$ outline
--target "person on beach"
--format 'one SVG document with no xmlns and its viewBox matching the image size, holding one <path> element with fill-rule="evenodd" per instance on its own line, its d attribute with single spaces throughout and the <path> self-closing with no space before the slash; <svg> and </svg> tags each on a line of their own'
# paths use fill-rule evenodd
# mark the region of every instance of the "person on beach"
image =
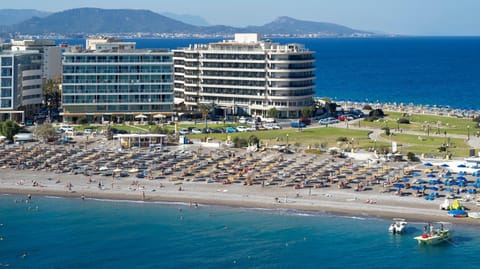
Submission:
<svg viewBox="0 0 480 269">
<path fill-rule="evenodd" d="M 146 192 L 142 191 L 142 201 L 145 201 L 145 193 Z"/>
</svg>

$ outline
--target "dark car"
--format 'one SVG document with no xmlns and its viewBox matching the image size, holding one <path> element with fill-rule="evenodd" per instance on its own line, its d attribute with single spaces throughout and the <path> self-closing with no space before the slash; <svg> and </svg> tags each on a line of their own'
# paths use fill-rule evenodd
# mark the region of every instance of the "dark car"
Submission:
<svg viewBox="0 0 480 269">
<path fill-rule="evenodd" d="M 311 119 L 307 117 L 301 117 L 299 120 L 300 123 L 304 123 L 306 125 L 310 125 L 311 123 Z"/>
</svg>

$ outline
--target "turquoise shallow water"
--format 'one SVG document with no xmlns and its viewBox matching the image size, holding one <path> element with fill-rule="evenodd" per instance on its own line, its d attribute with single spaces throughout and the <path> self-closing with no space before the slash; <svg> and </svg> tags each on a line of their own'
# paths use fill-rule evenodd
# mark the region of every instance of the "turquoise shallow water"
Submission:
<svg viewBox="0 0 480 269">
<path fill-rule="evenodd" d="M 421 247 L 411 238 L 422 231 L 423 223 L 412 224 L 407 235 L 393 236 L 386 231 L 390 221 L 359 217 L 346 217 L 304 212 L 201 206 L 196 209 L 183 204 L 168 204 L 133 202 L 87 200 L 46 197 L 33 197 L 32 203 L 16 202 L 24 197 L 9 195 L 0 195 L 0 235 L 3 239 L 0 243 L 0 267 L 7 265 L 11 268 L 353 268 L 451 268 L 458 265 L 464 268 L 478 268 L 477 257 L 480 250 L 480 233 L 477 227 L 456 225 L 453 243 L 432 247 Z M 27 251 L 27 257 L 21 257 Z"/>
</svg>

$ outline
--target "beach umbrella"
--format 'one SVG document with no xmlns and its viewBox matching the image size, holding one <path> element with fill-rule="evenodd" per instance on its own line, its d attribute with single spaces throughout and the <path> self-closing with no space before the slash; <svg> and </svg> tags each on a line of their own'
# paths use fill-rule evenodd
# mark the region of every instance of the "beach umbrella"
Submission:
<svg viewBox="0 0 480 269">
<path fill-rule="evenodd" d="M 404 184 L 397 183 L 392 185 L 394 186 L 394 187 L 399 189 L 404 188 Z"/>
<path fill-rule="evenodd" d="M 429 167 L 433 166 L 433 164 L 429 162 L 425 163 L 424 162 L 424 166 L 428 166 Z"/>
<path fill-rule="evenodd" d="M 460 168 L 466 168 L 466 165 L 465 164 L 461 164 L 456 167 Z"/>
<path fill-rule="evenodd" d="M 405 177 L 404 177 L 399 180 L 403 182 L 408 182 L 409 180 L 409 178 Z"/>
<path fill-rule="evenodd" d="M 166 115 L 162 114 L 157 114 L 152 117 L 154 118 L 166 118 Z"/>
<path fill-rule="evenodd" d="M 429 189 L 433 191 L 437 191 L 440 189 L 438 187 L 432 186 L 427 189 Z"/>
<path fill-rule="evenodd" d="M 435 175 L 433 174 L 428 174 L 427 177 L 431 178 L 435 178 Z"/>
<path fill-rule="evenodd" d="M 138 114 L 140 115 L 135 116 L 135 119 L 146 119 L 147 117 L 147 116 L 143 114 Z"/>
<path fill-rule="evenodd" d="M 458 175 L 457 180 L 462 181 L 466 181 L 466 178 L 463 176 L 459 176 Z"/>
<path fill-rule="evenodd" d="M 418 173 L 413 173 L 412 176 L 417 177 L 422 176 Z"/>
<path fill-rule="evenodd" d="M 411 189 L 416 191 L 424 189 L 423 188 L 423 186 L 417 185 L 413 186 L 412 185 Z"/>
<path fill-rule="evenodd" d="M 440 166 L 445 168 L 450 166 L 447 164 L 443 164 Z"/>
</svg>

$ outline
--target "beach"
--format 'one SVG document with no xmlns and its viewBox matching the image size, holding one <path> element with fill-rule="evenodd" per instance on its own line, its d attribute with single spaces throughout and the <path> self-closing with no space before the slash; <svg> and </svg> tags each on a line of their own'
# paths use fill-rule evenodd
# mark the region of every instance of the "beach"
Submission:
<svg viewBox="0 0 480 269">
<path fill-rule="evenodd" d="M 396 163 L 392 162 L 371 164 L 361 160 L 339 158 L 327 154 L 321 155 L 299 153 L 283 154 L 275 151 L 257 152 L 249 152 L 243 149 L 216 150 L 190 146 L 189 148 L 181 147 L 174 147 L 161 153 L 141 152 L 134 153 L 137 164 L 131 164 L 137 168 L 141 163 L 141 156 L 148 160 L 150 174 L 142 178 L 137 178 L 133 172 L 128 178 L 98 173 L 87 175 L 59 166 L 60 162 L 48 168 L 29 169 L 23 166 L 11 167 L 3 166 L 0 175 L 0 193 L 6 193 L 36 196 L 63 196 L 75 199 L 93 199 L 126 200 L 150 202 L 158 201 L 169 202 L 183 202 L 191 206 L 204 205 L 222 205 L 236 207 L 299 210 L 381 218 L 389 219 L 397 217 L 420 221 L 446 221 L 475 225 L 479 223 L 476 219 L 449 217 L 446 212 L 438 209 L 446 192 L 440 190 L 440 197 L 432 201 L 419 197 L 415 191 L 408 189 L 398 189 L 394 187 L 404 175 L 406 169 L 412 170 L 418 165 L 417 173 L 423 173 L 423 167 L 421 163 L 410 164 L 403 162 Z M 472 211 L 480 211 L 473 196 L 462 193 L 458 198 L 464 201 L 463 205 Z M 84 152 L 87 159 L 92 154 L 99 154 L 105 149 L 94 149 L 86 150 L 76 149 L 77 153 L 69 152 L 70 156 L 80 156 L 79 153 Z M 126 160 L 131 152 L 117 153 L 119 159 Z M 27 153 L 39 149 L 39 145 L 21 149 Z M 103 166 L 118 167 L 112 159 L 108 164 L 102 161 Z M 154 155 L 165 157 L 161 160 L 155 160 Z M 57 147 L 56 151 L 66 151 L 66 148 Z M 68 162 L 68 157 L 62 156 L 63 161 Z M 416 178 L 410 177 L 411 186 Z"/>
</svg>

